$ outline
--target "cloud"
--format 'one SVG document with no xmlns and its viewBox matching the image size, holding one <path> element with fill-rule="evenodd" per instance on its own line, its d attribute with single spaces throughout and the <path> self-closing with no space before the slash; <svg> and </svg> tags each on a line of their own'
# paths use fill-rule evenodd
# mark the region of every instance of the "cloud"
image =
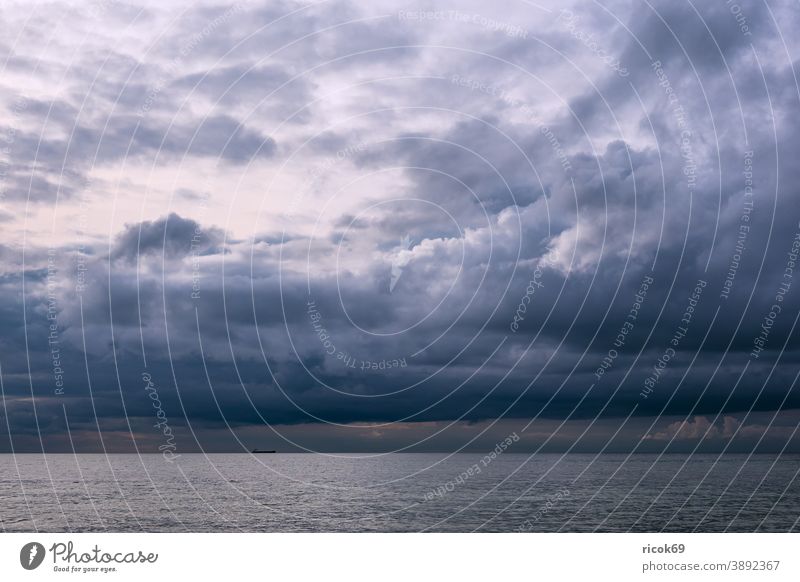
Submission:
<svg viewBox="0 0 800 582">
<path fill-rule="evenodd" d="M 111 251 L 111 258 L 135 261 L 148 255 L 156 255 L 165 259 L 186 258 L 194 254 L 201 256 L 220 253 L 224 234 L 221 230 L 214 228 L 205 228 L 193 220 L 183 218 L 174 212 L 167 216 L 151 221 L 128 225 L 124 231 L 117 236 Z"/>
<path fill-rule="evenodd" d="M 644 439 L 655 441 L 696 441 L 741 438 L 762 438 L 766 436 L 788 439 L 792 437 L 796 431 L 790 426 L 773 426 L 754 423 L 750 424 L 743 424 L 735 417 L 727 416 L 711 421 L 706 416 L 695 416 L 686 420 L 674 422 L 667 425 L 664 430 L 646 435 Z"/>
<path fill-rule="evenodd" d="M 156 379 L 176 427 L 199 426 L 216 435 L 226 427 L 358 425 L 362 435 L 394 434 L 373 425 L 396 422 L 421 428 L 533 419 L 554 432 L 562 420 L 575 429 L 557 440 L 564 450 L 595 421 L 604 427 L 591 443 L 597 451 L 619 426 L 627 447 L 747 439 L 766 433 L 775 451 L 792 433 L 769 428 L 769 413 L 800 408 L 793 380 L 800 367 L 796 322 L 800 299 L 789 272 L 800 222 L 796 207 L 800 170 L 792 161 L 800 147 L 793 8 L 787 2 L 775 3 L 776 23 L 763 8 L 746 9 L 753 34 L 745 36 L 726 5 L 618 2 L 608 9 L 588 5 L 577 22 L 597 46 L 580 42 L 550 13 L 526 6 L 452 5 L 452 9 L 518 25 L 530 34 L 513 36 L 475 21 L 402 19 L 392 3 L 310 5 L 242 3 L 234 12 L 217 5 L 125 7 L 106 17 L 56 3 L 28 21 L 9 13 L 3 31 L 25 30 L 12 50 L 0 94 L 5 110 L 2 191 L 0 342 L 8 413 L 16 433 L 29 435 L 40 413 L 43 433 L 63 439 L 63 408 L 90 427 L 89 397 L 115 436 L 125 414 L 147 414 L 139 377 L 144 366 Z M 62 398 L 54 400 L 48 314 L 54 309 L 68 386 Z M 619 60 L 631 74 L 622 78 L 598 58 L 598 47 Z M 688 324 L 683 322 L 699 279 L 706 285 Z M 44 51 L 40 39 L 63 18 L 62 33 Z M 758 358 L 750 355 L 764 324 L 770 329 Z M 646 381 L 658 369 L 658 382 L 642 397 Z M 639 294 L 645 277 L 653 279 L 645 297 Z M 16 106 L 24 88 L 28 106 Z"/>
</svg>

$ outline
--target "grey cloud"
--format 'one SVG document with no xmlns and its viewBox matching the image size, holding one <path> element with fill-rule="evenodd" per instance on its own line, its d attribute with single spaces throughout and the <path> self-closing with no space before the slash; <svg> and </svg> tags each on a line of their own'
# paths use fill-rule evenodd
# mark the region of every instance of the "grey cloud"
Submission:
<svg viewBox="0 0 800 582">
<path fill-rule="evenodd" d="M 147 221 L 137 224 L 128 225 L 115 241 L 111 251 L 111 258 L 132 261 L 147 255 L 156 255 L 165 259 L 186 258 L 194 253 L 201 256 L 221 253 L 221 245 L 225 235 L 220 229 L 203 227 L 193 220 L 183 218 L 175 213 L 171 214 L 154 221 Z"/>
<path fill-rule="evenodd" d="M 177 213 L 124 227 L 110 249 L 91 248 L 87 289 L 77 298 L 69 270 L 59 278 L 59 320 L 70 381 L 64 402 L 87 424 L 86 357 L 102 421 L 115 428 L 127 408 L 134 417 L 146 410 L 138 380 L 146 354 L 149 369 L 162 385 L 164 405 L 176 412 L 176 425 L 259 427 L 265 422 L 292 425 L 407 421 L 480 423 L 491 419 L 564 420 L 578 427 L 558 444 L 565 451 L 595 418 L 608 438 L 624 423 L 622 450 L 660 451 L 673 436 L 681 448 L 707 430 L 720 442 L 734 433 L 731 417 L 743 424 L 733 447 L 750 452 L 772 413 L 791 418 L 800 402 L 792 383 L 800 361 L 795 322 L 800 302 L 793 288 L 759 358 L 749 356 L 786 271 L 787 257 L 798 228 L 796 151 L 800 148 L 793 57 L 776 53 L 766 12 L 753 9 L 753 39 L 742 36 L 724 3 L 699 7 L 734 75 L 733 85 L 711 38 L 689 5 L 657 4 L 659 14 L 676 29 L 704 84 L 700 88 L 680 47 L 659 18 L 647 7 L 617 3 L 638 39 L 661 61 L 691 124 L 698 182 L 689 192 L 677 123 L 646 55 L 596 8 L 582 21 L 589 31 L 614 30 L 611 46 L 631 72 L 624 80 L 605 69 L 594 71 L 595 89 L 533 40 L 504 38 L 467 27 L 459 28 L 459 39 L 544 74 L 569 75 L 564 104 L 546 92 L 519 86 L 526 102 L 543 106 L 548 133 L 511 103 L 454 85 L 447 76 L 463 69 L 500 87 L 512 87 L 525 75 L 490 58 L 437 49 L 377 50 L 355 59 L 354 52 L 449 39 L 446 27 L 388 27 L 378 20 L 321 32 L 304 43 L 291 42 L 324 26 L 370 13 L 368 8 L 311 7 L 271 25 L 295 5 L 251 6 L 226 18 L 222 7 L 191 9 L 145 63 L 122 54 L 109 55 L 112 74 L 94 90 L 83 113 L 76 101 L 104 55 L 86 55 L 63 101 L 33 101 L 14 145 L 14 160 L 39 160 L 31 199 L 51 202 L 61 166 L 84 168 L 91 160 L 107 171 L 129 151 L 133 159 L 171 164 L 185 156 L 243 164 L 258 158 L 280 161 L 283 149 L 324 128 L 309 150 L 327 156 L 379 134 L 390 138 L 350 155 L 342 168 L 362 173 L 397 167 L 395 187 L 406 201 L 330 217 L 331 228 L 310 243 L 299 230 L 284 238 L 271 226 L 247 241 Z M 41 407 L 47 435 L 63 433 L 47 360 L 46 280 L 41 249 L 25 249 L 34 262 L 21 274 L 13 251 L 4 247 L 0 336 L 7 393 L 17 399 L 5 411 L 20 434 L 32 434 L 31 387 Z M 417 73 L 445 78 L 372 84 L 314 108 L 283 136 L 267 136 L 265 118 L 292 111 L 326 92 L 325 73 L 351 81 Z M 729 299 L 719 298 L 743 223 L 743 152 L 755 151 L 756 205 Z M 674 336 L 696 281 L 709 281 L 691 324 L 653 393 L 643 398 L 641 388 Z M 186 42 L 216 21 L 154 97 L 149 113 L 140 119 L 135 113 Z M 345 57 L 276 93 L 253 118 L 239 120 L 240 112 L 301 70 L 337 57 Z M 624 346 L 615 345 L 643 276 L 655 281 Z M 460 109 L 463 114 L 440 112 L 431 127 L 410 131 L 405 105 Z M 586 49 L 555 26 L 545 36 L 570 54 Z M 516 331 L 508 326 L 536 276 L 540 283 Z M 790 437 L 785 424 L 767 436 L 770 450 L 778 450 Z M 362 125 L 332 122 L 388 105 Z M 191 184 L 175 192 L 181 203 L 197 201 L 201 187 Z M 21 165 L 9 180 L 17 202 L 28 167 Z M 751 39 L 763 62 L 766 85 L 748 57 Z M 77 169 L 61 186 L 65 198 L 81 186 Z M 191 105 L 215 103 L 228 90 L 221 108 L 202 116 Z M 617 356 L 600 380 L 595 373 L 613 348 Z M 278 185 L 274 196 L 294 197 L 293 186 Z M 202 230 L 194 271 L 191 239 Z M 192 89 L 200 99 L 175 112 Z M 578 448 L 594 451 L 605 442 L 598 437 Z M 435 204 L 451 213 L 458 226 L 431 209 Z M 559 257 L 553 266 L 539 266 L 554 249 Z M 406 235 L 411 241 L 399 261 L 397 247 Z M 324 116 L 333 103 L 342 105 L 332 120 Z M 375 192 L 364 204 L 380 203 L 385 192 Z M 199 279 L 199 296 L 192 297 L 193 276 Z M 386 363 L 402 359 L 406 365 L 389 369 Z M 735 86 L 745 111 L 739 116 Z M 309 299 L 320 316 L 309 316 Z"/>
</svg>

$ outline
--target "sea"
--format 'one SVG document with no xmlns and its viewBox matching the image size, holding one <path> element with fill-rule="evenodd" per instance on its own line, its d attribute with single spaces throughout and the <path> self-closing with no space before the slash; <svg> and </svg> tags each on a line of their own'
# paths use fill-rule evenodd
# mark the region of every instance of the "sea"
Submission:
<svg viewBox="0 0 800 582">
<path fill-rule="evenodd" d="M 385 454 L 381 455 L 265 454 L 183 454 L 169 463 L 160 454 L 46 454 L 0 455 L 0 527 L 7 532 L 607 532 L 784 532 L 797 530 L 800 513 L 800 455 L 744 455 L 504 454 L 493 457 L 477 454 Z"/>
</svg>

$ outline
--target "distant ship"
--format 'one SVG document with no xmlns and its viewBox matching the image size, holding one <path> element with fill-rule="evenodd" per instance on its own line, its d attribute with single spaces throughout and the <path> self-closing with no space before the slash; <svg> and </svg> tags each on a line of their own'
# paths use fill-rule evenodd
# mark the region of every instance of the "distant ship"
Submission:
<svg viewBox="0 0 800 582">
<path fill-rule="evenodd" d="M 268 450 L 254 449 L 253 448 L 252 453 L 257 454 L 273 454 L 277 452 L 274 450 Z"/>
</svg>

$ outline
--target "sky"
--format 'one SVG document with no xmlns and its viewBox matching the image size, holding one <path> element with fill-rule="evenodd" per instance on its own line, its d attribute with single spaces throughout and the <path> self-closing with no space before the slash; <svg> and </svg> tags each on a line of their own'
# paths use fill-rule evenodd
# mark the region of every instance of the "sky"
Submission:
<svg viewBox="0 0 800 582">
<path fill-rule="evenodd" d="M 516 433 L 515 452 L 798 452 L 800 272 L 800 164 L 799 15 L 792 1 L 731 1 L 463 2 L 135 2 L 4 1 L 0 9 L 0 415 L 0 452 L 163 452 L 275 450 L 366 453 L 484 450 Z"/>
</svg>

